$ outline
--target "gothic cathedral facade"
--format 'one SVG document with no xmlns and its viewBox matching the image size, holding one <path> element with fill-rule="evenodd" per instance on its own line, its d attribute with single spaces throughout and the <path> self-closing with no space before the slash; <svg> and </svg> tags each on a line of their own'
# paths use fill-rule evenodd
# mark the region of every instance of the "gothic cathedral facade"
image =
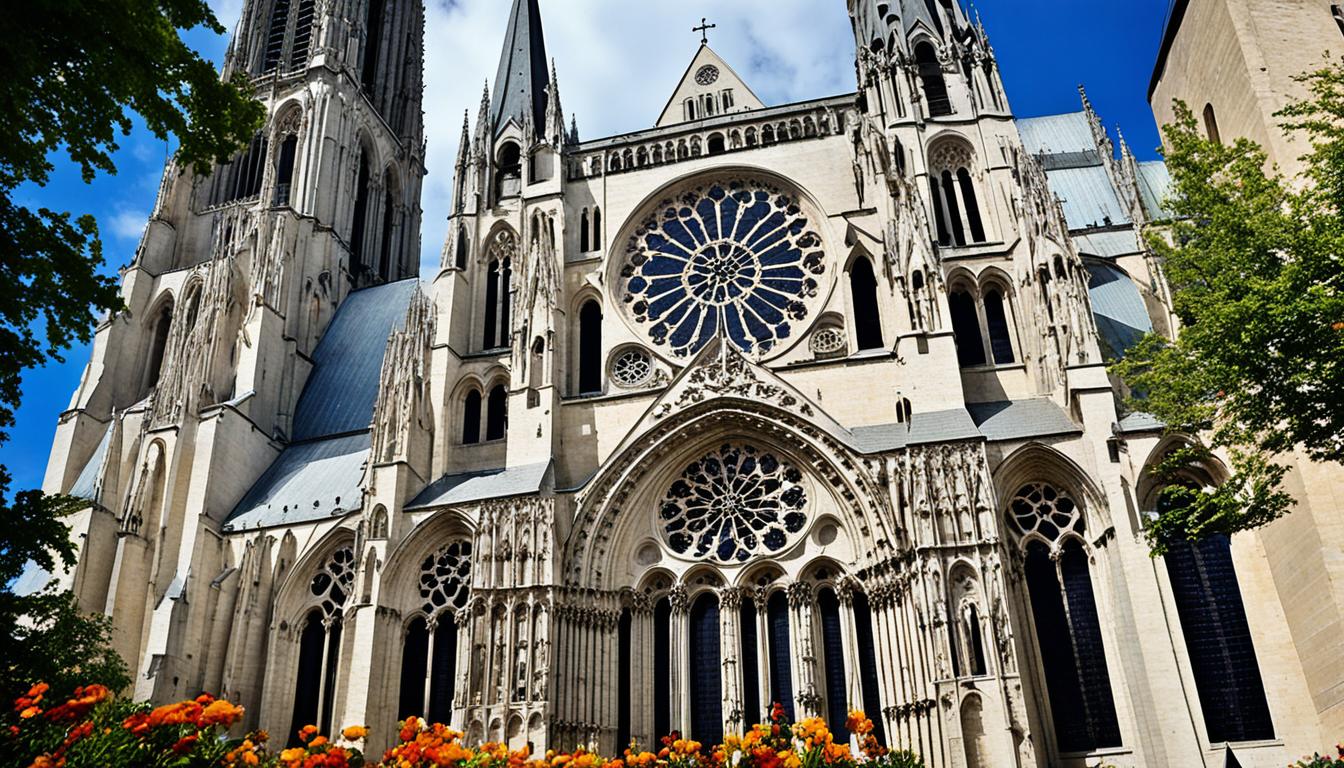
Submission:
<svg viewBox="0 0 1344 768">
<path fill-rule="evenodd" d="M 773 701 L 795 718 L 821 714 L 842 732 L 847 710 L 866 709 L 886 743 L 918 751 L 931 767 L 1212 765 L 1231 746 L 1242 765 L 1274 765 L 1330 742 L 1310 701 L 1262 561 L 1250 542 L 1214 537 L 1151 560 L 1139 531 L 1159 492 L 1145 469 L 1182 441 L 1145 415 L 1123 413 L 1105 364 L 1145 332 L 1173 329 L 1164 279 L 1139 230 L 1162 222 L 1166 170 L 1113 145 L 1087 100 L 1073 115 L 1015 119 L 985 29 L 953 0 L 837 1 L 817 13 L 848 13 L 855 33 L 856 93 L 769 107 L 706 42 L 651 129 L 587 141 L 563 112 L 536 0 L 514 0 L 497 75 L 462 133 L 440 270 L 417 277 L 424 128 L 421 109 L 424 13 L 419 0 L 247 0 L 224 70 L 252 75 L 270 116 L 250 147 L 206 176 L 168 166 L 148 228 L 122 283 L 128 310 L 103 322 L 82 381 L 58 427 L 45 489 L 81 497 L 78 567 L 53 577 L 114 622 L 116 647 L 135 671 L 137 694 L 160 702 L 210 690 L 246 705 L 248 726 L 287 731 L 367 722 L 386 741 L 406 714 L 453 724 L 472 740 L 611 752 L 677 730 L 708 743 L 759 720 Z M 1227 469 L 1209 465 L 1189 481 L 1219 483 Z"/>
</svg>

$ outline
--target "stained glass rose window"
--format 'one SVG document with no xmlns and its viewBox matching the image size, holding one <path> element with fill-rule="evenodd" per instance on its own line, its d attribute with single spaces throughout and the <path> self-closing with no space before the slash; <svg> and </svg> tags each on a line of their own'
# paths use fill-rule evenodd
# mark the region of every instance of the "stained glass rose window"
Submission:
<svg viewBox="0 0 1344 768">
<path fill-rule="evenodd" d="M 720 332 L 743 352 L 763 355 L 799 333 L 812 310 L 826 266 L 820 237 L 796 198 L 763 181 L 748 179 L 707 183 L 663 201 L 629 238 L 620 274 L 623 298 L 630 318 L 644 329 L 653 344 L 680 358 L 690 357 Z"/>
<path fill-rule="evenodd" d="M 660 519 L 668 545 L 679 554 L 700 559 L 713 559 L 724 563 L 745 562 L 755 555 L 779 552 L 794 542 L 807 524 L 807 496 L 799 470 L 769 452 L 745 445 L 726 444 L 688 465 L 667 491 L 659 507 Z"/>
</svg>

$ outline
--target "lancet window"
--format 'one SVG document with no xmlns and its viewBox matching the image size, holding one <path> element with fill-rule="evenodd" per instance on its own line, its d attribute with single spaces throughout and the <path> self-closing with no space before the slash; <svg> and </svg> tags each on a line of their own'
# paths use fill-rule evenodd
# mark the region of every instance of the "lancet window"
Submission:
<svg viewBox="0 0 1344 768">
<path fill-rule="evenodd" d="M 959 247 L 974 243 L 984 243 L 987 239 L 972 171 L 973 158 L 969 149 L 959 140 L 944 140 L 930 153 L 929 176 L 938 234 L 939 244 L 945 247 Z"/>
<path fill-rule="evenodd" d="M 456 541 L 445 545 L 421 563 L 418 588 L 421 602 L 418 614 L 408 625 L 404 636 L 398 712 L 399 720 L 411 715 L 428 717 L 431 722 L 450 723 L 457 676 L 459 612 L 466 609 L 470 595 L 471 569 L 471 543 L 464 541 Z"/>
<path fill-rule="evenodd" d="M 580 309 L 577 332 L 578 340 L 578 392 L 582 395 L 600 393 L 602 389 L 603 352 L 602 345 L 602 324 L 603 318 L 600 304 L 595 300 L 587 300 Z"/>
<path fill-rule="evenodd" d="M 511 233 L 501 232 L 495 236 L 490 249 L 490 259 L 487 266 L 484 302 L 482 347 L 487 350 L 505 347 L 510 343 L 512 272 L 512 256 L 515 251 L 515 241 Z"/>
<path fill-rule="evenodd" d="M 299 649 L 290 739 L 295 740 L 299 729 L 306 725 L 316 724 L 322 732 L 330 732 L 337 670 L 340 664 L 342 609 L 347 601 L 355 574 L 355 559 L 352 547 L 346 546 L 333 552 L 309 583 L 307 601 L 312 606 L 305 615 L 299 635 Z"/>
<path fill-rule="evenodd" d="M 934 46 L 925 40 L 915 46 L 915 60 L 925 97 L 929 116 L 936 117 L 951 115 L 953 111 L 941 63 Z"/>
<path fill-rule="evenodd" d="M 1009 504 L 1008 520 L 1019 536 L 1036 635 L 1058 747 L 1063 753 L 1084 752 L 1122 745 L 1084 537 L 1086 533 L 1083 511 L 1071 496 L 1048 483 L 1038 482 L 1024 485 Z"/>
<path fill-rule="evenodd" d="M 955 280 L 949 294 L 949 305 L 960 365 L 966 367 L 1015 364 L 1017 358 L 1014 346 L 1014 326 L 1012 308 L 1008 298 L 1008 290 L 998 278 L 985 279 L 978 288 L 966 278 Z"/>
<path fill-rule="evenodd" d="M 850 286 L 857 346 L 859 350 L 880 349 L 885 346 L 883 336 L 878 300 L 877 283 L 871 262 L 868 258 L 861 256 L 856 258 L 850 268 Z"/>
</svg>

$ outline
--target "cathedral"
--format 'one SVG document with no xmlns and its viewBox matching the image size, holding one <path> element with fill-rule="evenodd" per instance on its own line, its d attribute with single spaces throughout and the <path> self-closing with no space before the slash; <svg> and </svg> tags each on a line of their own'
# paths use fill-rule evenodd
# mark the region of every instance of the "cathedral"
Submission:
<svg viewBox="0 0 1344 768">
<path fill-rule="evenodd" d="M 102 322 L 84 375 L 58 425 L 44 488 L 88 501 L 74 520 L 78 566 L 50 577 L 114 623 L 114 645 L 134 672 L 136 696 L 162 702 L 211 691 L 245 705 L 248 729 L 369 724 L 381 748 L 408 714 L 452 724 L 472 741 L 614 753 L 676 730 L 709 744 L 760 720 L 774 701 L 792 718 L 822 715 L 841 735 L 848 710 L 866 710 L 885 744 L 918 752 L 930 768 L 1279 765 L 1338 739 L 1317 709 L 1254 535 L 1206 538 L 1152 559 L 1140 531 L 1161 490 L 1147 469 L 1184 440 L 1144 413 L 1127 413 L 1106 365 L 1144 334 L 1175 329 L 1164 273 L 1141 235 L 1165 221 L 1166 169 L 1113 142 L 1084 94 L 1075 114 L 1016 119 L 985 28 L 954 0 L 829 0 L 816 14 L 848 14 L 854 33 L 855 92 L 771 106 L 705 41 L 644 131 L 586 140 L 563 110 L 537 0 L 513 0 L 497 72 L 460 136 L 447 235 L 437 274 L 418 274 L 425 136 L 422 108 L 424 13 L 421 0 L 247 0 L 223 70 L 250 76 L 269 113 L 264 127 L 234 160 L 200 176 L 169 163 L 147 228 L 122 281 L 126 310 Z M 1189 483 L 1222 483 L 1224 464 L 1191 469 Z"/>
</svg>

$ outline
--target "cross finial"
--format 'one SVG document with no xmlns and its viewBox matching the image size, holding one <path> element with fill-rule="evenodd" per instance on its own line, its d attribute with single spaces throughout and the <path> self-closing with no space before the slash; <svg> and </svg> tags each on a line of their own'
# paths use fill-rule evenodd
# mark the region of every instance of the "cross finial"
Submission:
<svg viewBox="0 0 1344 768">
<path fill-rule="evenodd" d="M 708 30 L 717 28 L 716 24 L 707 24 L 707 18 L 702 17 L 701 25 L 693 28 L 692 32 L 700 32 L 702 35 L 702 45 L 707 45 L 708 42 L 707 35 Z"/>
</svg>

